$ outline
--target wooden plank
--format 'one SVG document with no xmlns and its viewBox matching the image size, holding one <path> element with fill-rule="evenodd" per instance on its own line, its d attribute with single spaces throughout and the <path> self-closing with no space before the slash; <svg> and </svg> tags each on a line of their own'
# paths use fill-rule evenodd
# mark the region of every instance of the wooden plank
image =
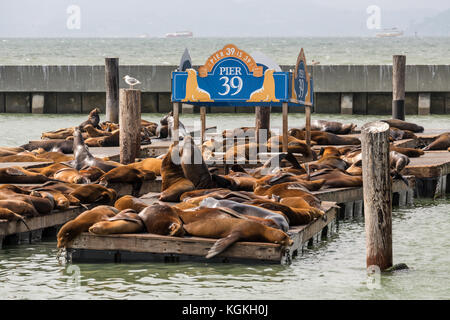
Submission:
<svg viewBox="0 0 450 320">
<path fill-rule="evenodd" d="M 173 254 L 204 257 L 217 239 L 212 239 L 196 237 L 178 237 L 162 236 L 144 233 L 140 234 L 125 234 L 100 236 L 87 233 L 83 233 L 73 241 L 69 248 L 69 251 L 77 250 L 102 251 L 118 251 L 169 255 Z M 291 256 L 296 251 L 301 250 L 301 246 L 312 237 L 320 232 L 327 225 L 336 219 L 336 211 L 332 203 L 322 203 L 327 207 L 327 211 L 323 218 L 316 220 L 305 226 L 292 227 L 289 232 L 294 242 L 293 246 L 286 251 L 279 245 L 270 243 L 252 242 L 237 242 L 217 257 L 258 260 L 263 261 L 281 262 L 286 255 Z"/>
<path fill-rule="evenodd" d="M 288 105 L 287 103 L 283 103 L 282 106 L 282 150 L 283 152 L 287 152 L 288 150 Z"/>
</svg>

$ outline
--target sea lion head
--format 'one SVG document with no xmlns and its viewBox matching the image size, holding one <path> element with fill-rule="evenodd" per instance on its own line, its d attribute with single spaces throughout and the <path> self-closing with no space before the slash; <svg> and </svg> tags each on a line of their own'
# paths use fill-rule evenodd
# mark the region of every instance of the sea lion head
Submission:
<svg viewBox="0 0 450 320">
<path fill-rule="evenodd" d="M 270 227 L 267 227 L 265 232 L 268 239 L 271 239 L 273 243 L 278 244 L 279 244 L 285 247 L 290 246 L 292 246 L 294 242 L 287 233 L 279 229 L 274 228 Z"/>
</svg>

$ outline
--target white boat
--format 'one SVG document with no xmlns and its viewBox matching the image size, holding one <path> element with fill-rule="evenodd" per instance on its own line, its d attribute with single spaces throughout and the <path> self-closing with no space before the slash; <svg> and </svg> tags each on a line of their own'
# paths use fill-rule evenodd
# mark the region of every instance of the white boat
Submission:
<svg viewBox="0 0 450 320">
<path fill-rule="evenodd" d="M 190 31 L 176 31 L 178 32 L 170 33 L 166 33 L 165 37 L 167 38 L 180 37 L 188 38 L 193 37 L 193 33 Z"/>
<path fill-rule="evenodd" d="M 403 35 L 403 31 L 398 29 L 399 28 L 393 27 L 395 28 L 386 28 L 381 30 L 383 31 L 376 33 L 376 37 L 380 38 L 387 37 L 396 37 L 401 36 Z"/>
</svg>

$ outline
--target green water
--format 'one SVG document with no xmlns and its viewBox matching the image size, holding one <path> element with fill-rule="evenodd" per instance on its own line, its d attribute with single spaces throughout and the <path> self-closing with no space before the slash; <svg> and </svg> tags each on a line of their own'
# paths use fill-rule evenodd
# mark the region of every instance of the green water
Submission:
<svg viewBox="0 0 450 320">
<path fill-rule="evenodd" d="M 373 284 L 366 274 L 365 265 L 365 238 L 363 218 L 339 222 L 338 232 L 330 238 L 296 258 L 290 266 L 205 263 L 120 263 L 59 265 L 56 256 L 56 242 L 46 242 L 30 245 L 9 246 L 0 251 L 0 296 L 4 299 L 450 299 L 450 199 L 433 201 L 429 200 L 416 200 L 415 206 L 393 210 L 393 241 L 394 263 L 406 263 L 411 269 L 382 275 L 380 281 Z M 75 278 L 79 267 L 79 282 Z"/>
<path fill-rule="evenodd" d="M 416 200 L 414 206 L 393 210 L 393 241 L 394 263 L 404 262 L 412 269 L 382 275 L 380 281 L 372 285 L 372 279 L 367 277 L 365 267 L 365 237 L 363 220 L 340 221 L 338 233 L 296 258 L 290 266 L 199 263 L 142 263 L 61 265 L 56 259 L 57 251 L 55 241 L 7 247 L 0 251 L 0 297 L 4 299 L 217 299 L 450 299 L 450 199 L 432 200 Z M 0 114 L 0 146 L 15 146 L 40 137 L 41 132 L 77 125 L 86 119 L 86 115 L 56 115 Z M 254 125 L 254 114 L 208 114 L 207 126 L 217 125 L 220 130 L 233 127 Z M 407 120 L 421 124 L 427 129 L 450 129 L 450 116 L 407 116 Z M 313 119 L 327 119 L 357 123 L 359 127 L 366 122 L 376 120 L 379 116 L 353 116 L 313 114 Z M 188 126 L 195 126 L 200 115 L 181 115 L 181 121 Z M 304 123 L 304 116 L 300 114 L 289 114 L 289 124 L 294 127 Z M 281 127 L 281 114 L 272 114 L 272 127 Z M 161 114 L 143 114 L 143 119 L 158 122 Z"/>
</svg>

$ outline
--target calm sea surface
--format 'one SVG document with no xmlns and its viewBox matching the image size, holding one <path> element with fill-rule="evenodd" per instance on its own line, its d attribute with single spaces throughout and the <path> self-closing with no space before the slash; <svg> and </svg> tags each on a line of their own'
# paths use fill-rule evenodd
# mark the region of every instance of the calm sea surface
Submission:
<svg viewBox="0 0 450 320">
<path fill-rule="evenodd" d="M 340 221 L 338 233 L 314 248 L 307 250 L 304 255 L 295 259 L 290 266 L 200 263 L 164 263 L 78 264 L 70 265 L 57 263 L 56 241 L 6 247 L 0 250 L 0 296 L 4 299 L 208 299 L 292 299 L 450 299 L 450 199 L 433 200 L 429 199 L 416 199 L 414 206 L 393 210 L 393 239 L 394 263 L 406 263 L 411 269 L 383 275 L 375 285 L 367 277 L 365 267 L 365 237 L 363 220 Z M 86 115 L 58 115 L 0 114 L 0 146 L 16 146 L 40 137 L 41 132 L 77 125 L 86 119 Z M 207 114 L 207 126 L 215 125 L 222 129 L 254 125 L 254 114 Z M 407 116 L 407 120 L 421 124 L 427 129 L 450 129 L 450 116 Z M 332 119 L 345 122 L 352 121 L 360 126 L 366 122 L 376 120 L 378 116 L 352 116 L 313 114 L 313 119 Z M 195 126 L 200 115 L 181 115 L 180 120 L 188 126 Z M 304 123 L 304 116 L 300 114 L 289 114 L 289 124 L 294 127 Z M 281 114 L 272 114 L 272 127 L 281 127 Z M 158 122 L 161 114 L 143 114 L 143 119 Z"/>
<path fill-rule="evenodd" d="M 383 38 L 370 37 L 364 38 L 316 38 L 265 38 L 260 38 L 135 38 L 117 38 L 83 39 L 71 38 L 49 39 L 16 39 L 12 38 L 0 39 L 0 65 L 93 65 L 104 64 L 104 57 L 119 56 L 121 64 L 152 64 L 161 65 L 166 64 L 177 65 L 185 48 L 189 49 L 194 64 L 204 64 L 207 58 L 213 53 L 229 43 L 233 43 L 250 54 L 255 51 L 260 51 L 281 65 L 286 64 L 295 64 L 300 48 L 304 47 L 307 61 L 315 60 L 323 64 L 392 64 L 392 54 L 407 54 L 407 64 L 450 64 L 450 37 L 435 37 L 415 38 L 411 37 Z"/>
</svg>

